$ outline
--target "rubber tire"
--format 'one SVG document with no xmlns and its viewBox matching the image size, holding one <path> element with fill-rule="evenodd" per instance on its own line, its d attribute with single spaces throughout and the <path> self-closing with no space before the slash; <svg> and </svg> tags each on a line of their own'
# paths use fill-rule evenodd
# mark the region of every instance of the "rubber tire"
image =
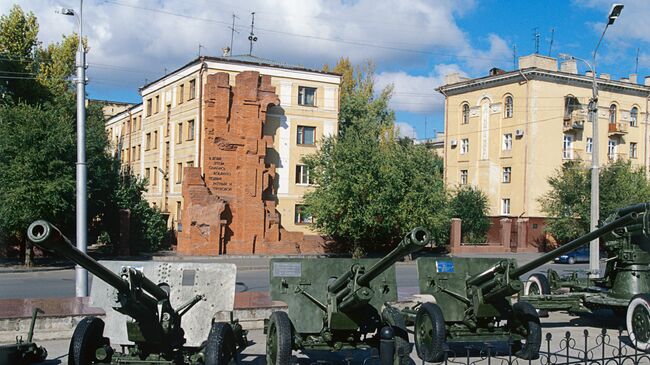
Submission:
<svg viewBox="0 0 650 365">
<path fill-rule="evenodd" d="M 205 358 L 204 363 L 206 365 L 225 365 L 229 363 L 231 359 L 235 358 L 237 354 L 233 330 L 229 323 L 221 322 L 214 322 L 211 327 L 204 351 Z"/>
<path fill-rule="evenodd" d="M 626 316 L 626 326 L 628 333 L 629 338 L 633 346 L 639 350 L 644 351 L 650 349 L 650 340 L 646 341 L 642 341 L 638 340 L 636 335 L 634 332 L 632 324 L 632 319 L 634 312 L 635 308 L 639 306 L 643 306 L 649 315 L 650 313 L 650 294 L 640 294 L 633 296 L 628 305 Z"/>
<path fill-rule="evenodd" d="M 576 259 L 573 257 L 569 257 L 567 262 L 572 265 L 576 263 Z"/>
<path fill-rule="evenodd" d="M 539 352 L 542 340 L 541 326 L 538 314 L 535 308 L 530 303 L 523 301 L 521 301 L 514 304 L 512 307 L 514 319 L 518 322 L 524 324 L 527 333 L 525 338 L 526 342 L 524 346 L 518 351 L 514 355 L 519 358 L 526 360 L 535 360 L 539 358 Z"/>
<path fill-rule="evenodd" d="M 270 315 L 267 334 L 267 365 L 290 365 L 292 357 L 292 324 L 286 312 L 280 311 L 276 311 Z M 270 342 L 268 337 L 272 336 L 272 329 L 275 329 L 275 342 L 277 345 L 275 358 L 273 358 L 271 352 L 268 347 Z"/>
<path fill-rule="evenodd" d="M 95 360 L 95 351 L 103 342 L 103 333 L 105 325 L 104 321 L 102 319 L 94 317 L 86 317 L 81 320 L 75 329 L 70 343 L 68 357 L 68 365 L 91 365 Z"/>
<path fill-rule="evenodd" d="M 382 310 L 382 318 L 386 324 L 392 327 L 394 333 L 395 349 L 395 356 L 393 360 L 393 364 L 398 365 L 408 365 L 410 362 L 410 354 L 412 350 L 409 340 L 406 323 L 404 317 L 399 310 L 393 307 L 387 306 Z M 399 355 L 401 351 L 405 355 L 401 357 Z"/>
<path fill-rule="evenodd" d="M 418 310 L 415 321 L 414 332 L 416 351 L 419 358 L 427 362 L 439 362 L 443 361 L 445 357 L 446 329 L 443 313 L 440 307 L 434 303 L 423 303 Z M 420 324 L 424 325 L 423 321 L 428 321 L 432 332 L 430 335 L 432 339 L 431 348 L 425 348 L 420 339 Z"/>
<path fill-rule="evenodd" d="M 540 290 L 540 295 L 546 295 L 550 294 L 550 284 L 545 274 L 537 273 L 531 275 L 527 281 L 524 290 L 524 295 L 530 295 L 530 288 L 534 283 Z"/>
</svg>

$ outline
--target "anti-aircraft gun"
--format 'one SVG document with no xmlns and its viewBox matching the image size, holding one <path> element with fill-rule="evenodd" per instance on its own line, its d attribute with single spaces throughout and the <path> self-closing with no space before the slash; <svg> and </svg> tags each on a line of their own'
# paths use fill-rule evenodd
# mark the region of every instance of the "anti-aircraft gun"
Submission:
<svg viewBox="0 0 650 365">
<path fill-rule="evenodd" d="M 234 266 L 232 270 L 232 293 L 198 292 L 211 287 L 198 285 L 200 266 L 193 266 L 192 270 L 174 270 L 166 265 L 158 267 L 158 276 L 168 279 L 157 284 L 144 275 L 145 268 L 133 266 L 121 266 L 116 274 L 73 246 L 70 242 L 56 227 L 45 221 L 40 220 L 31 224 L 28 230 L 28 238 L 35 244 L 44 249 L 60 254 L 94 274 L 93 287 L 94 292 L 96 282 L 104 282 L 114 289 L 101 294 L 115 311 L 107 310 L 107 329 L 114 325 L 113 333 L 127 332 L 128 340 L 118 341 L 121 351 L 116 351 L 111 345 L 111 338 L 104 337 L 105 321 L 96 317 L 86 317 L 76 326 L 69 348 L 69 364 L 79 365 L 96 364 L 207 364 L 218 365 L 225 364 L 232 358 L 236 358 L 238 351 L 247 345 L 246 333 L 237 322 L 225 323 L 205 320 L 215 313 L 210 310 L 214 305 L 206 301 L 217 295 L 234 297 Z M 183 317 L 191 308 L 202 316 L 186 323 L 192 316 Z M 172 306 L 171 299 L 187 301 L 176 308 Z M 209 325 L 209 334 L 201 333 L 201 323 Z M 124 321 L 111 317 L 113 311 L 118 316 L 125 315 Z M 214 289 L 220 290 L 221 283 L 215 283 Z M 200 278 L 205 281 L 213 278 Z"/>
<path fill-rule="evenodd" d="M 435 299 L 435 303 L 422 303 L 414 307 L 403 310 L 409 323 L 414 323 L 414 333 L 416 349 L 419 357 L 426 361 L 436 362 L 445 359 L 445 342 L 473 342 L 514 341 L 513 346 L 515 356 L 524 359 L 538 359 L 542 337 L 539 317 L 535 307 L 523 299 L 512 305 L 511 297 L 521 292 L 524 287 L 521 276 L 570 251 L 594 239 L 631 225 L 641 224 L 645 221 L 637 208 L 629 208 L 620 211 L 620 215 L 597 229 L 538 258 L 519 267 L 514 259 L 445 257 L 446 258 L 424 257 L 417 259 L 420 293 L 432 295 Z"/>
<path fill-rule="evenodd" d="M 549 269 L 546 275 L 539 273 L 532 274 L 526 284 L 522 298 L 532 304 L 540 311 L 565 311 L 573 315 L 589 313 L 599 309 L 608 308 L 625 317 L 627 330 L 632 344 L 640 350 L 650 350 L 650 203 L 642 203 L 617 210 L 605 219 L 602 224 L 603 227 L 632 213 L 637 214 L 637 218 L 629 223 L 599 236 L 603 242 L 607 257 L 605 272 L 602 277 L 592 278 L 581 276 L 574 272 L 562 277 L 553 269 Z M 578 245 L 571 245 L 573 249 Z"/>
<path fill-rule="evenodd" d="M 383 364 L 405 364 L 409 361 L 410 347 L 404 319 L 400 312 L 386 303 L 397 301 L 396 274 L 394 264 L 405 256 L 424 247 L 430 240 L 430 233 L 422 228 L 416 228 L 406 235 L 396 248 L 381 259 L 360 259 L 340 258 L 272 259 L 270 270 L 270 293 L 272 300 L 286 302 L 289 312 L 275 311 L 265 324 L 267 359 L 268 365 L 286 365 L 290 363 L 292 350 L 329 350 L 333 351 L 378 348 Z"/>
</svg>

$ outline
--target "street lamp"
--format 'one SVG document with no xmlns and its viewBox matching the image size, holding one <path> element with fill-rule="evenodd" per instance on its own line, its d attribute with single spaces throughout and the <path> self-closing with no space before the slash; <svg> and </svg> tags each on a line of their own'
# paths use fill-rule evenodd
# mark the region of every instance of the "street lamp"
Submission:
<svg viewBox="0 0 650 365">
<path fill-rule="evenodd" d="M 567 59 L 574 59 L 584 62 L 588 67 L 592 74 L 592 96 L 589 106 L 589 116 L 592 123 L 592 155 L 591 178 L 591 196 L 590 219 L 590 227 L 591 231 L 596 230 L 599 218 L 599 139 L 598 116 L 598 86 L 596 80 L 596 57 L 598 49 L 609 25 L 612 25 L 619 16 L 624 6 L 623 4 L 613 4 L 608 16 L 608 21 L 593 52 L 591 64 L 585 60 L 580 58 L 569 56 L 565 54 L 560 54 L 560 58 Z M 599 248 L 599 239 L 593 239 L 590 244 L 590 277 L 597 277 L 600 271 L 599 264 L 600 257 Z"/>
<path fill-rule="evenodd" d="M 80 5 L 78 14 L 74 9 L 64 8 L 60 10 L 61 15 L 74 16 L 78 24 L 78 45 L 76 61 L 77 111 L 77 151 L 76 174 L 76 247 L 81 251 L 85 253 L 87 250 L 87 176 L 86 153 L 85 149 L 86 141 L 85 120 L 86 122 L 85 97 L 85 85 L 86 81 L 85 76 L 85 52 L 82 39 L 83 25 L 82 18 L 83 0 L 80 0 Z M 77 297 L 83 297 L 88 296 L 88 273 L 85 269 L 77 265 L 75 269 L 75 291 Z"/>
</svg>

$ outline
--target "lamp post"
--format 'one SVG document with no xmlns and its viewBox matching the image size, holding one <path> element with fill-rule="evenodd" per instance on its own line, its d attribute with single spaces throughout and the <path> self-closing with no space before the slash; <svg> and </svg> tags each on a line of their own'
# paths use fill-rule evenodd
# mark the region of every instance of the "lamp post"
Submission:
<svg viewBox="0 0 650 365">
<path fill-rule="evenodd" d="M 76 247 L 81 251 L 85 253 L 87 250 L 87 183 L 86 146 L 86 134 L 85 127 L 86 121 L 85 98 L 85 82 L 86 84 L 85 71 L 86 65 L 82 34 L 83 28 L 82 16 L 83 0 L 80 0 L 80 5 L 78 14 L 74 9 L 61 9 L 62 15 L 74 16 L 78 24 L 78 46 L 76 60 L 76 74 L 77 104 L 77 151 L 76 174 Z M 75 266 L 75 291 L 77 297 L 83 297 L 88 296 L 88 274 L 86 270 L 78 265 Z"/>
<path fill-rule="evenodd" d="M 592 97 L 589 104 L 589 116 L 592 123 L 592 153 L 591 176 L 591 195 L 590 218 L 590 231 L 596 230 L 599 218 L 599 143 L 598 112 L 598 86 L 596 80 L 596 55 L 605 33 L 609 26 L 613 24 L 620 14 L 624 6 L 623 4 L 613 4 L 608 16 L 608 21 L 593 52 L 591 64 L 585 60 L 580 58 L 569 56 L 565 54 L 560 54 L 560 58 L 567 59 L 574 59 L 584 62 L 590 70 L 592 74 Z M 599 260 L 600 262 L 599 239 L 594 239 L 590 244 L 590 277 L 595 277 L 599 276 L 600 270 Z"/>
</svg>

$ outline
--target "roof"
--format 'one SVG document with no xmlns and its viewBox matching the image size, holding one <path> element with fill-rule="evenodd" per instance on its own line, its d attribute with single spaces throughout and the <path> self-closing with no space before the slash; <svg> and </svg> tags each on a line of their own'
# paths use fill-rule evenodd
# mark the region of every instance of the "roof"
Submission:
<svg viewBox="0 0 650 365">
<path fill-rule="evenodd" d="M 305 66 L 292 65 L 263 58 L 251 55 L 237 55 L 233 56 L 226 56 L 222 57 L 206 56 L 198 57 L 175 70 L 163 76 L 140 87 L 141 90 L 146 88 L 164 79 L 169 76 L 174 74 L 181 70 L 204 61 L 211 61 L 238 64 L 245 64 L 250 65 L 272 67 L 282 69 L 295 70 L 300 71 L 327 75 L 342 76 L 338 73 L 330 72 L 304 67 Z"/>
<path fill-rule="evenodd" d="M 142 108 L 143 103 L 138 103 L 140 104 L 135 104 L 129 107 L 123 111 L 112 116 L 106 121 L 106 125 L 112 124 L 113 123 L 118 120 L 119 120 L 133 112 L 137 112 L 136 111 L 135 109 Z"/>
<path fill-rule="evenodd" d="M 461 81 L 456 83 L 439 86 L 436 90 L 444 95 L 457 95 L 462 93 L 521 81 L 536 80 L 568 84 L 588 88 L 592 88 L 592 77 L 584 75 L 558 71 L 552 71 L 533 67 L 506 72 L 502 74 L 492 75 Z M 607 91 L 642 96 L 647 96 L 650 91 L 650 87 L 644 85 L 616 80 L 610 80 L 601 78 L 597 78 L 598 88 L 603 91 Z"/>
</svg>

